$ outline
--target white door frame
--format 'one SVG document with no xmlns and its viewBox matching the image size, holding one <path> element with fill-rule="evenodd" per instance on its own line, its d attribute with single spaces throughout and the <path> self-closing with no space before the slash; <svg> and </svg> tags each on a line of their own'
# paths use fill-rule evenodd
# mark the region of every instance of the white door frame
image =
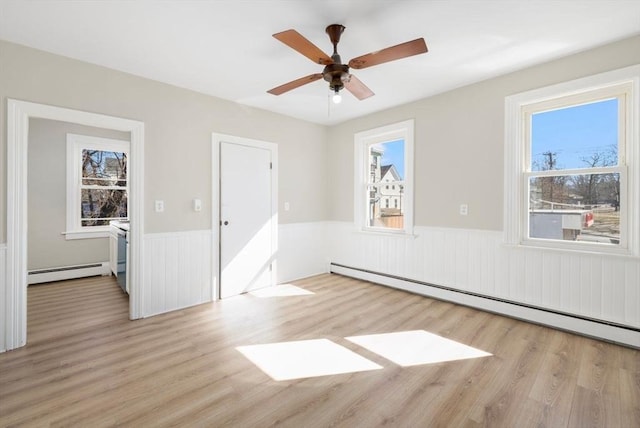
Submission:
<svg viewBox="0 0 640 428">
<path fill-rule="evenodd" d="M 272 253 L 277 255 L 278 243 L 278 148 L 277 144 L 263 141 L 216 133 L 212 133 L 212 140 L 212 242 L 212 270 L 213 274 L 212 285 L 212 293 L 214 300 L 220 300 L 220 146 L 221 142 L 233 143 L 258 148 L 269 150 L 271 152 L 272 164 L 271 184 L 272 204 Z M 273 261 L 271 276 L 273 286 L 277 281 L 277 256 Z"/>
<path fill-rule="evenodd" d="M 126 132 L 130 132 L 130 200 L 129 204 L 131 231 L 130 239 L 131 245 L 130 261 L 131 277 L 131 287 L 129 303 L 130 319 L 140 318 L 142 314 L 143 290 L 142 247 L 143 243 L 144 193 L 144 122 L 24 101 L 9 99 L 7 111 L 7 244 L 6 271 L 6 298 L 4 312 L 6 331 L 4 331 L 7 350 L 25 346 L 27 338 L 27 188 L 28 153 L 28 139 L 29 119 L 34 118 L 49 119 Z"/>
</svg>

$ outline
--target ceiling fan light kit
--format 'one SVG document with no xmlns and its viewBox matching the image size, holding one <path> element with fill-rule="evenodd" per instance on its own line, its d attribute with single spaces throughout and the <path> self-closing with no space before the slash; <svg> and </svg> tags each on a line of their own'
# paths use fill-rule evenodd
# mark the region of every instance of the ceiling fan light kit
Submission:
<svg viewBox="0 0 640 428">
<path fill-rule="evenodd" d="M 332 24 L 325 28 L 333 47 L 333 54 L 329 56 L 295 30 L 291 29 L 273 35 L 273 37 L 305 56 L 314 62 L 325 66 L 322 72 L 303 77 L 266 91 L 274 95 L 279 95 L 322 78 L 329 83 L 329 88 L 334 92 L 333 103 L 340 103 L 341 99 L 340 91 L 345 88 L 361 101 L 374 95 L 372 90 L 350 73 L 350 68 L 361 69 L 428 52 L 427 47 L 423 38 L 418 39 L 390 47 L 351 59 L 347 64 L 343 64 L 337 50 L 337 46 L 345 27 L 339 24 Z"/>
<path fill-rule="evenodd" d="M 333 96 L 332 95 L 332 100 L 334 104 L 340 104 L 342 100 L 341 93 L 340 95 L 339 90 L 336 89 Z"/>
</svg>

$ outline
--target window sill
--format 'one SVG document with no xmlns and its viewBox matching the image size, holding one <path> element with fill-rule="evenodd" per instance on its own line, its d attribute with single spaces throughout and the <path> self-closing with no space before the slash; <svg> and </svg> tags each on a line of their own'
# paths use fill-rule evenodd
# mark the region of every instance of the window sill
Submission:
<svg viewBox="0 0 640 428">
<path fill-rule="evenodd" d="M 108 238 L 110 235 L 109 230 L 100 230 L 98 231 L 68 231 L 60 233 L 64 235 L 66 240 L 88 239 L 103 238 Z"/>
<path fill-rule="evenodd" d="M 639 259 L 640 256 L 628 248 L 608 247 L 597 247 L 588 245 L 574 244 L 569 243 L 565 245 L 558 243 L 549 243 L 542 241 L 526 240 L 517 244 L 509 243 L 503 243 L 503 246 L 508 248 L 538 250 L 555 252 L 567 254 L 573 254 L 614 257 L 632 259 Z"/>
<path fill-rule="evenodd" d="M 396 230 L 388 230 L 372 228 L 359 227 L 354 230 L 354 233 L 358 234 L 379 236 L 383 236 L 403 238 L 410 238 L 415 239 L 419 236 L 403 230 L 400 231 Z"/>
</svg>

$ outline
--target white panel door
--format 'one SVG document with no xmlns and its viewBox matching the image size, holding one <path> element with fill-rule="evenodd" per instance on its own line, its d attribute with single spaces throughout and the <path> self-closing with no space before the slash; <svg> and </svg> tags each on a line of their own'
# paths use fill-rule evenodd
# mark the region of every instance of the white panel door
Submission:
<svg viewBox="0 0 640 428">
<path fill-rule="evenodd" d="M 255 289 L 271 285 L 271 271 L 273 259 L 273 221 L 272 208 L 271 151 L 265 148 L 221 141 L 220 149 L 220 297 L 223 298 L 240 294 Z"/>
</svg>

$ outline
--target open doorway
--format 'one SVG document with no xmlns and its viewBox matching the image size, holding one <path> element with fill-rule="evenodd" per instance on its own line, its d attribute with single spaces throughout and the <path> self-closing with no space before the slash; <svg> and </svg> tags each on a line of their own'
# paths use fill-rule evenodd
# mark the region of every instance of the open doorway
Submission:
<svg viewBox="0 0 640 428">
<path fill-rule="evenodd" d="M 7 350 L 26 345 L 27 302 L 28 240 L 27 230 L 28 216 L 28 154 L 30 121 L 34 119 L 46 119 L 128 133 L 130 137 L 130 157 L 129 161 L 130 179 L 129 209 L 130 227 L 129 239 L 130 245 L 130 280 L 129 319 L 136 319 L 142 317 L 142 305 L 143 283 L 141 260 L 143 240 L 143 205 L 144 123 L 105 115 L 9 99 L 8 103 L 7 116 L 7 234 L 6 285 L 7 289 L 4 312 L 5 344 Z"/>
<path fill-rule="evenodd" d="M 127 174 L 130 133 L 45 119 L 33 118 L 29 124 L 28 167 L 28 223 L 27 264 L 29 285 L 97 275 L 109 275 L 116 270 L 112 265 L 110 231 L 109 225 L 111 221 L 128 221 Z"/>
<path fill-rule="evenodd" d="M 127 174 L 131 133 L 33 117 L 29 122 L 28 166 L 27 247 L 28 290 L 27 297 L 27 333 L 30 343 L 62 337 L 72 329 L 92 327 L 96 312 L 104 319 L 128 318 L 128 295 L 122 291 L 116 278 L 120 267 L 112 253 L 118 254 L 117 239 L 112 238 L 111 222 L 128 221 Z"/>
</svg>

